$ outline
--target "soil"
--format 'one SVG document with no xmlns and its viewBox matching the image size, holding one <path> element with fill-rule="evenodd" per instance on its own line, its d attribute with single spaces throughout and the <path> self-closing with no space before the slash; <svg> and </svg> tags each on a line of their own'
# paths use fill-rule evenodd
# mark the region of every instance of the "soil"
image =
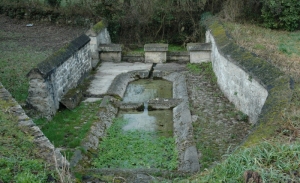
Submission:
<svg viewBox="0 0 300 183">
<path fill-rule="evenodd" d="M 83 33 L 88 29 L 84 27 L 75 26 L 57 25 L 52 23 L 46 22 L 40 22 L 36 21 L 24 20 L 12 19 L 4 15 L 0 15 L 0 29 L 4 32 L 12 33 L 20 36 L 16 36 L 12 38 L 4 35 L 0 37 L 0 41 L 7 41 L 10 39 L 17 39 L 21 46 L 30 46 L 38 48 L 38 51 L 50 50 L 55 51 Z M 26 26 L 28 24 L 34 24 L 30 27 Z M 12 40 L 15 41 L 17 40 Z"/>
</svg>

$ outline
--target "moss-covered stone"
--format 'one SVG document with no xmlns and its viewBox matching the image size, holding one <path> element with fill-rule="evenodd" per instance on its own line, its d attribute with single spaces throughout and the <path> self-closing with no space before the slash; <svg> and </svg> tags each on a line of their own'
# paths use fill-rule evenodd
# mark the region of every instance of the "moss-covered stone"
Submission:
<svg viewBox="0 0 300 183">
<path fill-rule="evenodd" d="M 285 109 L 289 106 L 291 99 L 293 91 L 290 85 L 291 78 L 272 65 L 268 62 L 262 59 L 235 44 L 226 31 L 221 23 L 217 20 L 212 19 L 206 22 L 207 29 L 209 29 L 214 38 L 219 51 L 221 55 L 225 57 L 226 59 L 240 67 L 254 79 L 260 83 L 268 92 L 268 96 L 266 101 L 262 109 L 261 113 L 252 133 L 246 140 L 242 146 L 249 146 L 255 144 L 264 139 L 266 139 L 274 135 L 276 131 L 281 125 L 285 123 L 282 118 L 282 114 Z"/>
<path fill-rule="evenodd" d="M 102 30 L 107 27 L 107 22 L 105 20 L 101 20 L 101 21 L 95 24 L 92 28 L 93 31 L 97 34 Z"/>
</svg>

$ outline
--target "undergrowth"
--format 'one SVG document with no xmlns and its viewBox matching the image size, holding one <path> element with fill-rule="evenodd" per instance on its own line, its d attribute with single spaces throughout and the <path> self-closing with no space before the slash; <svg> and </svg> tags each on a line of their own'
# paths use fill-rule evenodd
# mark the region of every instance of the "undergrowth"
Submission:
<svg viewBox="0 0 300 183">
<path fill-rule="evenodd" d="M 140 131 L 128 131 L 126 132 L 122 131 L 122 127 L 128 122 L 120 118 L 117 118 L 107 132 L 107 135 L 99 145 L 99 151 L 98 158 L 94 160 L 93 165 L 97 168 L 155 168 L 173 170 L 177 169 L 177 152 L 175 149 L 175 142 L 174 138 L 160 137 L 154 132 Z"/>
<path fill-rule="evenodd" d="M 81 142 L 86 136 L 89 131 L 92 124 L 98 120 L 97 114 L 100 101 L 92 103 L 82 103 L 77 107 L 73 110 L 69 110 L 67 109 L 59 111 L 53 118 L 51 121 L 47 121 L 47 119 L 43 118 L 35 120 L 34 121 L 41 129 L 47 137 L 56 147 L 60 147 L 66 150 L 66 155 L 68 159 L 72 156 L 75 148 L 79 148 Z"/>
<path fill-rule="evenodd" d="M 17 125 L 18 121 L 15 117 L 11 116 L 3 111 L 4 106 L 8 103 L 0 100 L 0 137 L 0 182 L 19 182 L 23 183 L 36 182 L 46 182 L 49 175 L 54 175 L 54 172 L 49 171 L 47 168 L 47 164 L 42 160 L 37 158 L 37 151 L 31 137 L 27 135 L 20 130 Z"/>
</svg>

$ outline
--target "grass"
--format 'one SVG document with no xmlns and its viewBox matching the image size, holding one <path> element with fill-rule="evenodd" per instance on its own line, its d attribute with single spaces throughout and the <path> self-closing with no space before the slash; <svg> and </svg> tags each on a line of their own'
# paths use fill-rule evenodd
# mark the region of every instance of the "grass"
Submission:
<svg viewBox="0 0 300 183">
<path fill-rule="evenodd" d="M 234 153 L 228 156 L 226 160 L 222 163 L 213 168 L 213 169 L 196 176 L 192 182 L 212 182 L 210 183 L 219 182 L 244 182 L 243 173 L 250 170 L 255 171 L 261 176 L 263 182 L 299 182 L 300 180 L 299 172 L 300 172 L 299 164 L 300 160 L 300 143 L 283 144 L 269 141 L 271 142 L 263 142 L 254 146 L 250 148 L 241 149 Z"/>
<path fill-rule="evenodd" d="M 215 75 L 213 70 L 212 63 L 210 62 L 204 62 L 200 64 L 188 63 L 187 65 L 187 69 L 188 67 L 189 71 L 195 74 L 199 74 L 203 75 L 211 80 L 212 84 L 216 84 L 217 83 L 217 79 Z"/>
<path fill-rule="evenodd" d="M 17 125 L 18 121 L 15 117 L 11 116 L 3 111 L 4 106 L 10 105 L 6 102 L 0 100 L 0 126 L 1 124 L 0 133 L 0 182 L 19 182 L 23 183 L 32 182 L 46 182 L 49 173 L 53 175 L 55 174 L 47 168 L 47 164 L 42 160 L 37 158 L 37 152 L 34 144 L 31 137 L 27 135 L 20 130 Z"/>
<path fill-rule="evenodd" d="M 18 40 L 22 36 L 21 34 L 5 32 L 0 29 L 0 37 L 6 37 L 7 39 L 0 42 L 0 48 L 1 52 L 0 61 L 0 74 L 1 82 L 4 86 L 12 95 L 17 101 L 22 103 L 26 100 L 28 93 L 29 82 L 26 76 L 26 74 L 40 62 L 46 58 L 50 53 L 50 51 L 39 51 L 38 48 L 35 48 L 28 46 L 21 45 Z"/>
<path fill-rule="evenodd" d="M 168 51 L 172 52 L 181 51 L 187 51 L 186 48 L 180 45 L 169 44 L 168 47 Z"/>
<path fill-rule="evenodd" d="M 47 137 L 56 147 L 60 147 L 64 149 L 68 159 L 70 159 L 73 154 L 75 148 L 80 148 L 81 141 L 85 138 L 90 129 L 91 125 L 99 120 L 97 116 L 98 111 L 97 109 L 101 101 L 98 101 L 94 103 L 81 103 L 78 107 L 73 110 L 67 110 L 69 109 L 62 110 L 57 113 L 52 120 L 48 122 L 47 120 L 43 118 L 34 120 L 35 123 L 40 127 L 43 132 Z"/>
<path fill-rule="evenodd" d="M 230 32 L 237 44 L 245 48 L 272 63 L 279 68 L 284 72 L 292 76 L 298 83 L 300 80 L 300 31 L 293 32 L 281 31 L 277 31 L 264 28 L 251 24 L 238 24 L 230 22 L 225 22 L 226 29 Z"/>
<path fill-rule="evenodd" d="M 171 170 L 175 170 L 177 167 L 177 159 L 178 155 L 175 146 L 175 142 L 174 138 L 166 137 L 158 137 L 155 132 L 137 131 L 130 131 L 126 132 L 122 131 L 122 127 L 128 122 L 118 117 L 114 122 L 112 126 L 108 129 L 107 136 L 103 140 L 99 146 L 99 154 L 98 158 L 94 160 L 93 165 L 97 168 L 155 168 Z"/>
</svg>

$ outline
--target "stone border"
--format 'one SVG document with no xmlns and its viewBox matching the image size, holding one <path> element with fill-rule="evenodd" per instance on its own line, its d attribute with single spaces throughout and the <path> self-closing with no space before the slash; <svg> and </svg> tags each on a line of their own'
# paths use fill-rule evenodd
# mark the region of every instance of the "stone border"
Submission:
<svg viewBox="0 0 300 183">
<path fill-rule="evenodd" d="M 33 121 L 28 117 L 23 109 L 16 101 L 11 95 L 4 87 L 0 82 L 0 100 L 2 100 L 7 101 L 11 103 L 10 107 L 7 109 L 8 113 L 13 115 L 14 116 L 18 119 L 18 126 L 24 133 L 29 135 L 33 137 L 33 142 L 37 145 L 39 157 L 45 160 L 52 166 L 56 166 L 56 162 L 57 162 L 57 166 L 62 167 L 68 167 L 69 163 L 66 159 L 60 152 L 59 150 L 54 147 L 54 146 Z"/>
<path fill-rule="evenodd" d="M 235 44 L 228 34 L 225 30 L 222 24 L 216 20 L 210 19 L 205 22 L 206 26 L 209 31 L 209 34 L 207 34 L 207 41 L 213 41 L 210 38 L 214 39 L 216 47 L 221 56 L 228 60 L 231 63 L 240 68 L 244 71 L 249 75 L 249 80 L 255 80 L 265 88 L 268 93 L 268 96 L 262 108 L 257 120 L 256 127 L 252 134 L 248 137 L 244 145 L 245 146 L 258 142 L 264 138 L 266 138 L 271 135 L 278 128 L 278 124 L 283 123 L 281 115 L 286 108 L 288 107 L 292 96 L 293 88 L 293 82 L 292 78 L 286 75 L 277 68 L 272 65 L 268 62 L 264 60 L 249 52 Z"/>
</svg>

